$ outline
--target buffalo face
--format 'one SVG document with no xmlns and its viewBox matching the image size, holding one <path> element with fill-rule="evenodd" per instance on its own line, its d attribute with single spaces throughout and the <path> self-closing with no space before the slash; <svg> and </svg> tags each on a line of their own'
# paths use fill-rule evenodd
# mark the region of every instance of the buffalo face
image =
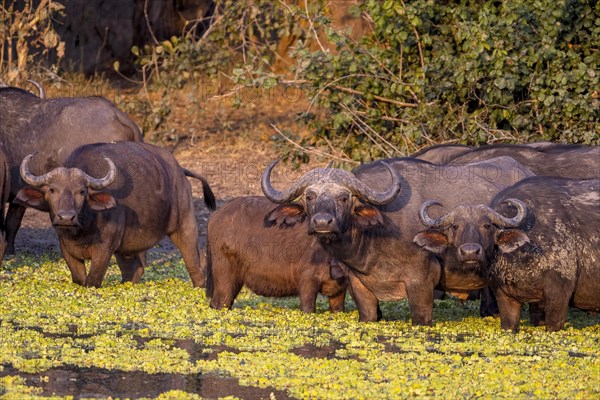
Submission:
<svg viewBox="0 0 600 400">
<path fill-rule="evenodd" d="M 382 212 L 373 206 L 388 204 L 396 198 L 400 190 L 399 179 L 397 172 L 385 164 L 392 177 L 392 182 L 388 190 L 382 193 L 376 192 L 359 180 L 351 172 L 333 168 L 318 168 L 310 171 L 302 177 L 289 188 L 281 192 L 274 189 L 270 181 L 270 173 L 277 162 L 273 162 L 267 169 L 263 175 L 261 183 L 264 194 L 271 201 L 280 205 L 265 216 L 265 226 L 277 225 L 284 227 L 308 220 L 308 234 L 313 235 L 321 240 L 329 242 L 339 241 L 352 225 L 362 227 L 380 226 L 384 224 Z"/>
<path fill-rule="evenodd" d="M 517 215 L 511 218 L 507 218 L 486 206 L 482 205 L 458 207 L 450 212 L 436 219 L 429 217 L 428 210 L 432 205 L 442 205 L 435 201 L 428 201 L 422 204 L 419 214 L 421 222 L 429 228 L 418 233 L 413 240 L 416 244 L 434 253 L 441 254 L 445 252 L 451 252 L 461 268 L 468 270 L 478 270 L 486 266 L 493 256 L 497 245 L 503 252 L 509 252 L 525 243 L 529 240 L 525 234 L 517 230 L 506 230 L 506 228 L 515 228 L 522 222 L 526 215 L 526 205 L 517 199 L 510 199 L 505 202 L 517 208 Z"/>
<path fill-rule="evenodd" d="M 86 206 L 94 210 L 103 210 L 111 208 L 116 205 L 114 198 L 108 193 L 100 191 L 114 181 L 116 168 L 110 159 L 105 159 L 109 166 L 109 173 L 103 178 L 94 178 L 88 175 L 78 168 L 68 168 L 60 167 L 40 176 L 33 175 L 29 169 L 29 163 L 33 155 L 28 155 L 22 163 L 20 170 L 22 179 L 29 185 L 18 192 L 16 200 L 28 206 L 45 211 L 49 211 L 52 224 L 58 228 L 75 228 L 80 227 L 82 211 Z"/>
<path fill-rule="evenodd" d="M 308 223 L 308 233 L 315 236 L 332 240 L 342 232 L 346 231 L 352 209 L 352 193 L 346 188 L 342 186 L 333 184 L 320 186 L 316 185 L 309 186 L 303 195 L 301 202 L 306 214 L 310 216 Z"/>
</svg>

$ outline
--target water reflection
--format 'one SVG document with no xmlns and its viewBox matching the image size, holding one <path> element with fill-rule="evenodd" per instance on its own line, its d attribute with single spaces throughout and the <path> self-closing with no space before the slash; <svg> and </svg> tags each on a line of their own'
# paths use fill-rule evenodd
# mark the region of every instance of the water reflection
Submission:
<svg viewBox="0 0 600 400">
<path fill-rule="evenodd" d="M 142 397 L 156 397 L 161 394 L 173 390 L 178 390 L 190 393 L 194 393 L 208 399 L 229 396 L 251 399 L 271 399 L 271 392 L 278 400 L 291 398 L 286 392 L 264 388 L 259 388 L 239 385 L 238 379 L 210 374 L 201 374 L 189 375 L 160 373 L 156 374 L 150 374 L 139 371 L 126 371 L 110 370 L 99 368 L 80 368 L 69 366 L 54 368 L 39 374 L 24 374 L 14 368 L 5 366 L 4 370 L 0 372 L 0 376 L 13 376 L 17 375 L 25 378 L 28 386 L 38 387 L 42 389 L 41 396 L 72 396 L 76 398 L 104 398 L 111 397 L 136 399 Z"/>
</svg>

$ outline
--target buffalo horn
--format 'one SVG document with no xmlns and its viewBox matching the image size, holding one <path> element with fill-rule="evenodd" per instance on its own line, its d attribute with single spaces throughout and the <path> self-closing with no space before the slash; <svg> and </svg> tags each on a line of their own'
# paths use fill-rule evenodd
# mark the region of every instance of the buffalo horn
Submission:
<svg viewBox="0 0 600 400">
<path fill-rule="evenodd" d="M 329 167 L 325 169 L 319 168 L 311 170 L 303 176 L 288 189 L 283 191 L 279 191 L 273 188 L 270 181 L 270 175 L 272 170 L 279 160 L 270 164 L 262 175 L 261 181 L 261 185 L 263 192 L 268 199 L 275 203 L 284 203 L 300 196 L 309 185 L 324 179 L 329 179 L 347 187 L 353 194 L 365 199 L 369 203 L 375 205 L 381 205 L 388 204 L 396 198 L 400 190 L 399 177 L 396 171 L 387 164 L 382 163 L 392 175 L 392 182 L 389 188 L 384 192 L 379 193 L 374 191 L 350 172 Z"/>
<path fill-rule="evenodd" d="M 35 153 L 33 153 L 25 157 L 21 164 L 20 169 L 20 174 L 22 178 L 27 184 L 31 186 L 38 187 L 42 186 L 46 184 L 49 178 L 52 171 L 49 172 L 43 175 L 37 176 L 31 173 L 29 169 L 29 164 L 32 158 L 34 157 Z"/>
<path fill-rule="evenodd" d="M 38 97 L 41 99 L 46 99 L 46 93 L 42 85 L 36 81 L 29 79 L 27 81 L 34 85 L 38 91 L 39 93 Z"/>
<path fill-rule="evenodd" d="M 353 175 L 354 174 L 349 174 L 350 179 L 346 184 L 349 189 L 356 195 L 365 198 L 368 203 L 375 205 L 385 205 L 391 203 L 398 195 L 400 191 L 400 179 L 396 170 L 388 164 L 384 162 L 380 162 L 390 173 L 392 177 L 392 181 L 388 188 L 385 192 L 377 192 L 372 189 Z"/>
<path fill-rule="evenodd" d="M 88 187 L 97 190 L 104 188 L 111 184 L 114 180 L 116 175 L 116 168 L 113 162 L 107 157 L 103 157 L 107 162 L 109 166 L 109 170 L 106 176 L 102 178 L 94 178 L 84 173 L 84 175 L 88 183 Z"/>
<path fill-rule="evenodd" d="M 271 202 L 281 204 L 289 201 L 299 196 L 309 184 L 313 181 L 314 170 L 306 174 L 288 189 L 280 192 L 274 188 L 271 184 L 270 178 L 271 172 L 274 167 L 280 160 L 276 160 L 269 165 L 263 174 L 261 180 L 261 187 L 265 195 Z"/>
<path fill-rule="evenodd" d="M 428 215 L 428 211 L 429 207 L 436 205 L 443 206 L 441 203 L 435 200 L 426 200 L 421 206 L 419 212 L 419 217 L 423 225 L 427 227 L 436 229 L 441 228 L 449 224 L 448 217 L 449 219 L 449 214 L 446 214 L 434 220 Z"/>
<path fill-rule="evenodd" d="M 521 200 L 510 198 L 503 201 L 502 203 L 514 206 L 517 210 L 517 214 L 511 218 L 506 217 L 497 212 L 492 210 L 490 218 L 494 224 L 503 227 L 515 227 L 519 226 L 525 217 L 527 213 L 527 206 Z"/>
</svg>

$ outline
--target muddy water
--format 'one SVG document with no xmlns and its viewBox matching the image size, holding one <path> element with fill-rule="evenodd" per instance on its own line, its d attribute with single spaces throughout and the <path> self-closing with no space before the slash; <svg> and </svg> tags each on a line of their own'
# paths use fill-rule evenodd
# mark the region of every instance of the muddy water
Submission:
<svg viewBox="0 0 600 400">
<path fill-rule="evenodd" d="M 273 396 L 279 400 L 292 398 L 284 391 L 267 388 L 260 388 L 240 385 L 237 379 L 213 374 L 200 374 L 190 375 L 161 373 L 151 374 L 140 371 L 129 371 L 111 370 L 100 368 L 81 368 L 71 365 L 67 365 L 34 374 L 23 373 L 9 365 L 4 365 L 4 369 L 0 372 L 0 376 L 19 376 L 25 378 L 27 386 L 42 388 L 41 396 L 71 396 L 76 399 L 85 398 L 153 398 L 163 393 L 173 390 L 178 390 L 199 395 L 207 399 L 214 399 L 227 396 L 233 396 L 244 399 L 269 399 Z M 194 362 L 201 359 L 216 359 L 220 351 L 239 352 L 239 350 L 223 346 L 211 346 L 207 347 L 190 340 L 176 340 L 174 345 L 187 351 L 190 355 L 190 361 Z M 134 337 L 142 346 L 149 338 Z M 78 336 L 70 334 L 46 334 L 46 336 Z M 206 348 L 212 351 L 205 352 Z"/>
<path fill-rule="evenodd" d="M 0 376 L 8 375 L 24 377 L 28 386 L 38 387 L 42 389 L 41 395 L 46 396 L 56 395 L 61 396 L 72 396 L 76 399 L 83 398 L 129 398 L 134 399 L 144 397 L 154 398 L 162 393 L 172 390 L 178 390 L 197 394 L 209 399 L 232 395 L 240 398 L 251 399 L 269 399 L 272 392 L 276 399 L 290 399 L 288 395 L 282 391 L 238 385 L 237 379 L 215 375 L 150 374 L 139 371 L 126 372 L 96 368 L 80 368 L 68 366 L 48 370 L 42 373 L 34 374 L 24 374 L 11 367 L 5 367 Z"/>
<path fill-rule="evenodd" d="M 25 378 L 27 386 L 41 388 L 41 396 L 71 396 L 76 399 L 85 398 L 153 398 L 168 391 L 177 390 L 197 394 L 209 400 L 227 396 L 233 396 L 244 399 L 270 399 L 274 397 L 279 400 L 292 398 L 285 391 L 268 388 L 260 388 L 240 385 L 237 379 L 212 373 L 190 375 L 161 373 L 151 374 L 140 371 L 124 371 L 99 368 L 80 368 L 70 364 L 34 374 L 23 373 L 9 365 L 4 365 L 4 369 L 0 372 L 0 376 L 19 376 Z M 241 350 L 223 346 L 206 346 L 189 339 L 179 339 L 173 341 L 173 346 L 188 351 L 190 362 L 217 359 L 219 353 L 224 351 L 236 353 Z M 335 342 L 327 346 L 306 345 L 291 350 L 292 353 L 308 358 L 335 359 L 337 350 L 343 347 L 341 343 Z M 80 337 L 88 335 L 76 335 L 77 327 L 73 327 L 68 333 L 58 334 L 44 334 L 50 337 Z M 152 338 L 134 336 L 141 348 Z"/>
</svg>

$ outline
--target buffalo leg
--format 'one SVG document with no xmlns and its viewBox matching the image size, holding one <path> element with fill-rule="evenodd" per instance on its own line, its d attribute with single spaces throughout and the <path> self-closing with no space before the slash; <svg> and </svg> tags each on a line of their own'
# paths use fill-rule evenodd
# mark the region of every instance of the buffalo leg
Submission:
<svg viewBox="0 0 600 400">
<path fill-rule="evenodd" d="M 413 325 L 423 325 L 428 326 L 432 325 L 433 317 L 434 290 L 441 277 L 441 266 L 439 261 L 436 257 L 426 256 L 421 254 L 422 259 L 414 259 L 415 265 L 423 265 L 423 271 L 405 281 L 405 286 Z"/>
<path fill-rule="evenodd" d="M 16 234 L 20 227 L 26 208 L 20 205 L 10 203 L 6 216 L 6 223 L 5 221 L 6 229 L 6 240 L 7 244 L 6 249 L 6 254 L 10 255 L 15 254 L 15 250 L 14 245 Z"/>
<path fill-rule="evenodd" d="M 60 244 L 61 252 L 64 258 L 71 273 L 73 283 L 84 286 L 86 279 L 86 270 L 84 261 L 80 259 L 73 257 L 67 250 L 65 245 L 61 242 Z"/>
<path fill-rule="evenodd" d="M 85 284 L 86 287 L 94 287 L 99 288 L 101 285 L 108 268 L 112 254 L 112 252 L 108 249 L 96 249 L 95 254 L 93 254 L 97 257 L 92 257 L 91 265 L 90 270 L 86 279 Z"/>
<path fill-rule="evenodd" d="M 300 308 L 303 312 L 310 313 L 314 313 L 316 310 L 316 300 L 318 293 L 318 288 L 313 282 L 303 285 L 301 281 L 300 286 Z"/>
<path fill-rule="evenodd" d="M 138 254 L 141 264 L 143 268 L 147 268 L 148 264 L 147 265 L 146 252 L 142 252 Z"/>
<path fill-rule="evenodd" d="M 411 311 L 412 321 L 413 325 L 432 325 L 433 315 L 433 309 L 434 285 L 427 283 L 429 282 L 421 283 L 412 282 L 406 285 L 406 289 L 410 311 Z"/>
<path fill-rule="evenodd" d="M 496 289 L 495 293 L 498 304 L 502 329 L 507 330 L 511 330 L 514 332 L 518 331 L 519 327 L 522 305 L 522 303 L 509 296 L 501 289 Z"/>
<path fill-rule="evenodd" d="M 213 289 L 210 303 L 210 307 L 216 309 L 220 309 L 224 308 L 231 309 L 233 303 L 240 291 L 243 285 L 241 281 L 238 280 L 235 274 L 217 277 L 213 272 Z"/>
<path fill-rule="evenodd" d="M 140 256 L 138 255 L 131 257 L 115 254 L 116 259 L 119 267 L 121 271 L 122 279 L 122 283 L 126 282 L 139 283 L 144 272 L 144 267 Z"/>
<path fill-rule="evenodd" d="M 303 312 L 312 313 L 316 312 L 316 300 L 319 292 L 320 284 L 312 274 L 301 274 L 298 285 L 298 289 L 300 300 L 300 308 Z"/>
<path fill-rule="evenodd" d="M 550 332 L 558 331 L 562 329 L 566 321 L 568 310 L 569 300 L 574 290 L 575 284 L 571 282 L 566 282 L 557 274 L 553 273 L 546 276 L 547 281 L 544 287 L 544 297 L 543 308 L 545 315 L 545 320 L 546 330 Z"/>
<path fill-rule="evenodd" d="M 343 312 L 345 308 L 345 298 L 346 292 L 344 289 L 340 294 L 333 296 L 328 297 L 329 303 L 329 311 L 332 312 Z M 378 318 L 381 318 L 380 314 Z"/>
<path fill-rule="evenodd" d="M 225 253 L 216 245 L 217 250 L 208 248 L 209 258 L 207 278 L 207 294 L 211 297 L 210 306 L 212 308 L 219 309 L 226 308 L 230 309 L 235 299 L 239 293 L 243 285 L 242 273 L 238 267 L 239 261 L 236 255 Z"/>
<path fill-rule="evenodd" d="M 381 312 L 379 308 L 379 302 L 375 295 L 368 289 L 362 283 L 353 273 L 349 273 L 348 275 L 351 293 L 357 307 L 359 314 L 359 322 L 373 322 L 381 319 Z"/>
<path fill-rule="evenodd" d="M 534 326 L 545 326 L 545 316 L 544 307 L 539 303 L 529 303 L 529 311 L 530 323 Z"/>
<path fill-rule="evenodd" d="M 197 228 L 195 218 L 192 213 L 192 216 L 183 220 L 181 229 L 169 235 L 170 238 L 179 250 L 183 258 L 194 287 L 206 287 L 206 276 L 200 264 L 200 254 Z"/>
<path fill-rule="evenodd" d="M 495 295 L 489 286 L 484 286 L 480 291 L 480 316 L 483 317 L 489 317 L 487 316 L 497 317 L 499 313 L 498 306 Z"/>
</svg>

